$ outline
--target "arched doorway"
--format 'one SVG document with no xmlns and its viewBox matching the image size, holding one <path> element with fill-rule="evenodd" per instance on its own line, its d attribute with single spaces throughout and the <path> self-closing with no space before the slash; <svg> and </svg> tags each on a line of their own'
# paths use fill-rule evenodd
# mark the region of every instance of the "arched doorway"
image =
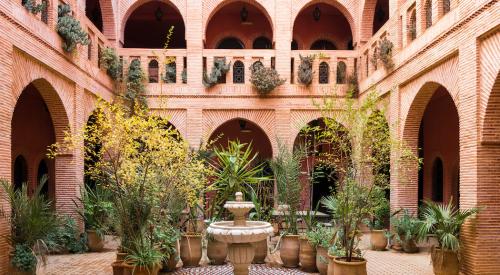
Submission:
<svg viewBox="0 0 500 275">
<path fill-rule="evenodd" d="M 224 38 L 220 41 L 217 44 L 216 48 L 219 49 L 244 49 L 245 47 L 244 43 L 239 39 L 235 37 L 227 37 L 225 38 Z"/>
<path fill-rule="evenodd" d="M 168 48 L 186 48 L 185 33 L 185 27 L 183 18 L 179 11 L 172 4 L 168 4 L 163 1 L 155 0 L 146 3 L 136 8 L 126 20 L 124 30 L 124 48 L 144 48 L 159 49 L 164 48 L 170 28 L 174 27 L 173 33 L 169 41 Z M 144 35 L 144 30 L 148 30 L 148 35 Z"/>
<path fill-rule="evenodd" d="M 56 140 L 54 125 L 49 109 L 45 101 L 37 87 L 32 83 L 27 86 L 23 91 L 20 96 L 15 107 L 12 119 L 12 157 L 21 155 L 25 160 L 26 164 L 19 164 L 19 157 L 15 158 L 14 168 L 20 170 L 25 165 L 28 177 L 21 176 L 20 172 L 15 171 L 15 177 L 14 182 L 24 180 L 28 182 L 30 193 L 39 184 L 39 180 L 42 173 L 47 175 L 48 179 L 44 187 L 45 194 L 51 199 L 55 199 L 55 160 L 46 158 L 48 146 L 54 144 Z"/>
<path fill-rule="evenodd" d="M 423 200 L 430 200 L 447 203 L 451 200 L 458 206 L 460 194 L 459 191 L 459 179 L 456 174 L 460 159 L 459 148 L 459 118 L 457 109 L 451 96 L 445 87 L 437 84 L 427 84 L 421 89 L 430 89 L 434 91 L 426 105 L 425 110 L 420 121 L 420 126 L 418 136 L 419 157 L 423 158 L 423 164 L 418 176 L 418 198 L 419 204 Z"/>
<path fill-rule="evenodd" d="M 336 7 L 327 3 L 320 2 L 310 4 L 302 9 L 295 19 L 293 27 L 293 40 L 302 42 L 298 46 L 299 50 L 315 49 L 328 50 L 345 50 L 350 49 L 349 45 L 353 40 L 352 27 L 344 14 Z M 313 27 L 313 32 L 310 31 Z"/>
<path fill-rule="evenodd" d="M 15 158 L 14 164 L 13 181 L 13 182 L 15 190 L 17 190 L 21 189 L 22 185 L 28 181 L 28 168 L 26 159 L 21 155 L 20 155 Z"/>
<path fill-rule="evenodd" d="M 43 184 L 43 186 L 40 193 L 41 194 L 48 198 L 49 196 L 49 169 L 47 161 L 48 160 L 42 159 L 39 164 L 38 166 L 37 173 L 37 183 L 38 185 Z"/>
<path fill-rule="evenodd" d="M 86 0 L 85 13 L 87 18 L 93 23 L 96 28 L 102 32 L 103 30 L 103 21 L 101 8 L 99 0 Z"/>
<path fill-rule="evenodd" d="M 364 6 L 362 13 L 361 26 L 361 40 L 366 41 L 378 31 L 389 19 L 390 11 L 389 0 L 366 0 Z"/>
<path fill-rule="evenodd" d="M 253 44 L 254 40 L 260 37 L 273 38 L 273 30 L 270 18 L 264 8 L 254 1 L 226 1 L 222 7 L 218 7 L 214 14 L 210 17 L 205 30 L 205 48 L 220 48 L 220 41 L 225 37 L 236 37 L 241 41 L 241 45 L 246 45 L 249 49 Z M 266 43 L 262 46 L 269 47 L 269 43 Z M 224 30 L 221 36 L 221 29 Z"/>
<path fill-rule="evenodd" d="M 303 184 L 302 203 L 302 207 L 306 209 L 314 209 L 317 205 L 320 212 L 326 211 L 319 202 L 324 196 L 330 195 L 337 190 L 337 186 L 344 177 L 347 167 L 351 165 L 350 158 L 343 158 L 339 155 L 345 156 L 350 153 L 350 143 L 348 139 L 348 131 L 344 126 L 330 118 L 319 118 L 309 122 L 306 126 L 304 126 L 294 140 L 294 150 L 303 150 L 306 157 L 302 162 L 301 167 L 302 172 L 301 181 Z M 331 139 L 333 132 L 337 138 Z"/>
</svg>

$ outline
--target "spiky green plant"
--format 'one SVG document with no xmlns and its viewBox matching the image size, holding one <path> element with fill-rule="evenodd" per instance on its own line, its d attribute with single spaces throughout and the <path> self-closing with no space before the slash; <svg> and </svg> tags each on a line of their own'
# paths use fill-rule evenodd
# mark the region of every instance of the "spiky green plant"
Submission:
<svg viewBox="0 0 500 275">
<path fill-rule="evenodd" d="M 419 229 L 419 220 L 414 217 L 410 214 L 408 209 L 403 209 L 403 214 L 399 216 L 395 216 L 391 218 L 391 224 L 395 232 L 395 236 L 398 241 L 406 243 L 417 240 Z"/>
<path fill-rule="evenodd" d="M 95 230 L 98 235 L 102 237 L 108 230 L 110 225 L 111 215 L 113 215 L 113 204 L 110 191 L 100 185 L 96 185 L 94 189 L 88 186 L 82 187 L 81 197 L 73 201 L 78 210 L 79 215 L 83 218 L 86 230 Z"/>
<path fill-rule="evenodd" d="M 465 209 L 458 209 L 451 200 L 446 204 L 425 200 L 421 212 L 421 221 L 419 222 L 418 235 L 420 240 L 424 239 L 429 234 L 435 234 L 438 242 L 439 248 L 450 251 L 457 252 L 460 250 L 460 230 L 465 221 L 471 216 L 479 212 L 479 208 Z"/>
<path fill-rule="evenodd" d="M 218 84 L 220 80 L 224 79 L 223 78 L 230 69 L 231 65 L 231 62 L 227 63 L 225 58 L 218 58 L 214 60 L 214 63 L 210 74 L 208 75 L 206 71 L 203 74 L 203 84 L 206 88 L 210 88 Z"/>
</svg>

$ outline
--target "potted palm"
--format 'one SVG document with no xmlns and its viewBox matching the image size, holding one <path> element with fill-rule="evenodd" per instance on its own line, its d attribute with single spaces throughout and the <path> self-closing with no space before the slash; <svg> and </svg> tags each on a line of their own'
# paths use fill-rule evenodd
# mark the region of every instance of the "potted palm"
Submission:
<svg viewBox="0 0 500 275">
<path fill-rule="evenodd" d="M 301 167 L 301 161 L 304 155 L 302 150 L 298 149 L 291 152 L 287 146 L 278 141 L 279 152 L 275 159 L 271 161 L 271 167 L 273 171 L 278 189 L 278 196 L 279 202 L 283 205 L 281 211 L 284 217 L 285 225 L 285 230 L 281 234 L 281 238 L 279 243 L 280 247 L 280 257 L 285 267 L 297 267 L 299 263 L 299 254 L 300 250 L 297 219 L 297 214 L 300 204 L 300 196 L 302 189 L 302 185 L 300 181 Z"/>
<path fill-rule="evenodd" d="M 391 224 L 394 230 L 395 234 L 395 241 L 401 244 L 403 250 L 407 253 L 415 253 L 419 251 L 417 244 L 419 224 L 419 220 L 415 218 L 409 213 L 408 209 L 403 209 L 403 213 L 399 216 L 395 216 L 391 218 Z"/>
<path fill-rule="evenodd" d="M 461 210 L 456 208 L 451 199 L 447 204 L 443 204 L 430 201 L 425 201 L 421 211 L 421 221 L 419 222 L 418 235 L 421 240 L 427 237 L 428 234 L 435 234 L 438 242 L 438 246 L 433 246 L 431 250 L 431 258 L 433 266 L 434 274 L 439 275 L 455 275 L 459 274 L 459 267 L 460 239 L 460 229 L 464 222 L 471 216 L 478 212 L 477 208 Z"/>
<path fill-rule="evenodd" d="M 95 252 L 103 251 L 104 243 L 104 235 L 107 231 L 109 227 L 110 216 L 112 215 L 113 207 L 109 191 L 100 185 L 97 185 L 93 188 L 86 186 L 82 188 L 81 197 L 78 201 L 74 201 L 78 212 L 84 222 L 87 235 L 87 244 L 90 251 Z"/>
<path fill-rule="evenodd" d="M 38 263 L 39 265 L 38 256 L 45 257 L 44 241 L 51 232 L 56 230 L 59 225 L 59 221 L 54 212 L 51 201 L 47 200 L 45 196 L 40 193 L 47 180 L 47 176 L 44 176 L 35 190 L 33 194 L 29 194 L 27 184 L 23 184 L 21 188 L 17 190 L 8 182 L 4 180 L 0 180 L 1 186 L 6 195 L 1 197 L 7 201 L 11 208 L 9 214 L 0 209 L 0 217 L 8 219 L 11 226 L 11 233 L 7 240 L 13 249 L 10 255 L 10 269 L 9 274 L 35 274 Z"/>
<path fill-rule="evenodd" d="M 385 197 L 385 190 L 376 186 L 373 190 L 374 206 L 373 212 L 370 214 L 370 218 L 364 220 L 365 224 L 369 227 L 371 231 L 370 238 L 370 242 L 372 250 L 380 251 L 385 250 L 388 244 L 387 234 L 386 230 L 389 219 L 390 209 L 389 201 Z"/>
</svg>

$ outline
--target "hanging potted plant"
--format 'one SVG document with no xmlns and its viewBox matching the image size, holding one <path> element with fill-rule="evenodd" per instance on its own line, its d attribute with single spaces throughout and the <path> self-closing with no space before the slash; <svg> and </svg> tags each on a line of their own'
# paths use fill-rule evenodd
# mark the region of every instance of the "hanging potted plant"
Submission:
<svg viewBox="0 0 500 275">
<path fill-rule="evenodd" d="M 420 240 L 425 239 L 428 234 L 435 234 L 439 245 L 431 247 L 431 257 L 434 274 L 439 275 L 459 275 L 459 254 L 461 249 L 460 244 L 460 229 L 464 222 L 471 216 L 478 212 L 477 208 L 461 210 L 456 208 L 451 199 L 447 204 L 436 203 L 431 201 L 424 201 L 424 205 L 422 209 L 421 220 L 419 223 L 418 235 Z"/>
<path fill-rule="evenodd" d="M 315 55 L 304 56 L 300 55 L 299 55 L 301 62 L 298 68 L 298 79 L 300 83 L 306 86 L 309 86 L 312 82 L 313 77 L 314 73 L 313 68 L 313 62 L 315 58 Z"/>
<path fill-rule="evenodd" d="M 261 62 L 256 62 L 251 68 L 251 74 L 250 81 L 259 94 L 263 96 L 268 94 L 286 82 L 286 80 L 281 78 L 278 72 L 274 68 L 264 67 Z"/>
<path fill-rule="evenodd" d="M 279 242 L 280 256 L 284 267 L 297 267 L 299 263 L 299 252 L 300 248 L 298 231 L 297 214 L 300 204 L 300 196 L 302 189 L 302 185 L 300 181 L 300 175 L 301 161 L 304 155 L 302 150 L 298 149 L 291 152 L 287 146 L 279 142 L 278 145 L 279 152 L 275 159 L 271 161 L 271 166 L 274 174 L 278 189 L 279 203 L 287 206 L 282 211 L 285 222 L 285 231 L 281 233 L 281 237 Z"/>
<path fill-rule="evenodd" d="M 369 218 L 364 220 L 365 224 L 370 228 L 370 242 L 372 250 L 380 251 L 385 250 L 388 244 L 387 231 L 387 224 L 389 220 L 390 207 L 389 202 L 385 197 L 385 190 L 381 188 L 375 187 L 373 191 L 373 197 L 375 201 L 375 206 L 372 213 Z"/>
<path fill-rule="evenodd" d="M 393 228 L 395 233 L 394 235 L 395 241 L 399 243 L 402 247 L 401 248 L 404 252 L 409 253 L 415 253 L 419 251 L 417 244 L 419 224 L 419 220 L 410 215 L 408 209 L 403 209 L 403 214 L 399 216 L 394 216 L 391 220 L 391 224 Z"/>
</svg>

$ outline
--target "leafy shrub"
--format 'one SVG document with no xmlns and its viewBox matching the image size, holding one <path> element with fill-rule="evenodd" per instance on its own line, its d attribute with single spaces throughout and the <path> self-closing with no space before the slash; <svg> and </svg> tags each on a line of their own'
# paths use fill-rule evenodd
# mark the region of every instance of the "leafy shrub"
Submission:
<svg viewBox="0 0 500 275">
<path fill-rule="evenodd" d="M 328 248 L 334 244 L 335 240 L 335 233 L 333 229 L 334 228 L 327 227 L 321 224 L 317 224 L 312 230 L 307 232 L 306 236 L 309 242 L 315 247 L 319 247 Z"/>
<path fill-rule="evenodd" d="M 11 264 L 19 270 L 25 272 L 34 272 L 36 268 L 37 263 L 37 259 L 33 251 L 28 245 L 24 244 L 18 244 L 14 246 L 13 256 L 11 260 Z"/>
<path fill-rule="evenodd" d="M 127 76 L 126 91 L 124 97 L 129 103 L 130 109 L 132 113 L 136 107 L 141 108 L 146 108 L 147 106 L 146 99 L 144 95 L 145 91 L 144 80 L 145 82 L 145 75 L 143 71 L 139 59 L 134 59 L 130 64 Z"/>
<path fill-rule="evenodd" d="M 107 47 L 102 50 L 101 54 L 100 63 L 106 71 L 107 73 L 113 80 L 117 80 L 120 76 L 123 68 L 121 63 L 114 49 L 110 47 Z"/>
<path fill-rule="evenodd" d="M 87 239 L 85 234 L 80 234 L 78 227 L 74 219 L 70 217 L 66 217 L 61 220 L 61 225 L 54 230 L 50 232 L 44 241 L 50 253 L 82 253 L 87 251 L 87 247 L 86 243 Z"/>
<path fill-rule="evenodd" d="M 285 83 L 286 80 L 281 78 L 277 71 L 275 69 L 262 66 L 251 66 L 251 73 L 250 81 L 257 90 L 261 95 L 265 95 L 269 93 L 279 86 Z"/>
<path fill-rule="evenodd" d="M 402 215 L 398 217 L 393 217 L 391 220 L 391 224 L 395 232 L 395 238 L 402 243 L 406 243 L 412 241 L 416 241 L 418 234 L 419 223 L 418 219 L 417 219 L 410 215 L 408 209 L 404 209 Z"/>
<path fill-rule="evenodd" d="M 43 11 L 47 8 L 47 2 L 43 2 L 37 5 L 35 0 L 24 0 L 22 4 L 28 11 L 35 15 Z"/>
<path fill-rule="evenodd" d="M 372 199 L 374 202 L 374 206 L 370 215 L 370 219 L 363 220 L 371 230 L 379 230 L 386 229 L 390 214 L 390 208 L 389 201 L 385 197 L 385 189 L 379 187 L 375 187 L 372 191 Z"/>
<path fill-rule="evenodd" d="M 58 20 L 56 28 L 58 33 L 64 40 L 62 46 L 64 51 L 69 52 L 73 52 L 78 44 L 85 45 L 89 44 L 88 34 L 82 28 L 79 21 L 74 18 L 71 14 L 71 7 L 66 4 L 62 4 L 58 6 Z"/>
<path fill-rule="evenodd" d="M 298 78 L 299 82 L 307 86 L 308 86 L 312 83 L 313 73 L 314 75 L 313 68 L 313 62 L 315 58 L 315 55 L 306 56 L 304 57 L 301 55 L 299 55 L 301 62 L 298 68 Z"/>
<path fill-rule="evenodd" d="M 210 75 L 207 75 L 206 71 L 204 72 L 203 77 L 203 84 L 206 88 L 210 88 L 214 86 L 219 83 L 219 82 L 226 74 L 230 69 L 230 67 L 231 63 L 227 64 L 226 63 L 226 59 L 224 58 L 219 58 L 214 60 L 214 65 L 212 68 Z"/>
</svg>

